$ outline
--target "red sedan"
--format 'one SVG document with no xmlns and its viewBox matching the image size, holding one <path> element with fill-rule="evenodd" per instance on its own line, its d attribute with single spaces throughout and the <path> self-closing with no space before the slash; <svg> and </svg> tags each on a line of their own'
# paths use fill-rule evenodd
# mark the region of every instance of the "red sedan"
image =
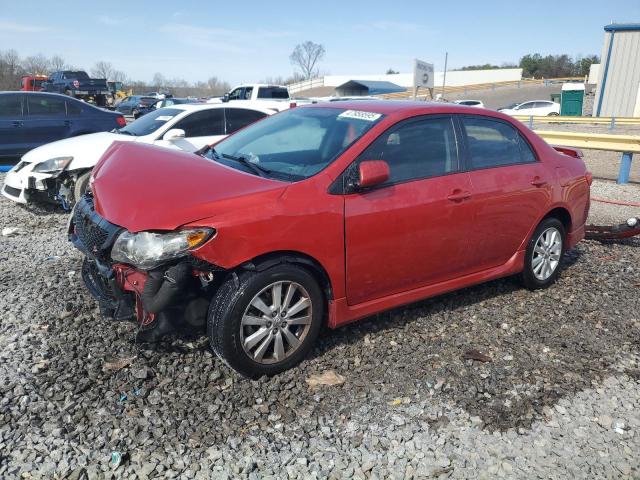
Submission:
<svg viewBox="0 0 640 480">
<path fill-rule="evenodd" d="M 248 377 L 278 373 L 299 363 L 311 349 L 323 322 L 333 328 L 391 308 L 496 278 L 519 274 L 526 288 L 545 288 L 556 280 L 565 252 L 583 238 L 589 203 L 591 177 L 576 149 L 551 147 L 520 123 L 501 113 L 454 105 L 384 101 L 361 101 L 321 104 L 292 109 L 255 123 L 198 155 L 133 144 L 115 143 L 93 171 L 92 189 L 75 208 L 69 230 L 70 240 L 86 254 L 82 274 L 86 285 L 98 300 L 105 317 L 134 318 L 142 325 L 140 340 L 153 341 L 177 328 L 206 326 L 214 350 L 230 366 Z"/>
</svg>

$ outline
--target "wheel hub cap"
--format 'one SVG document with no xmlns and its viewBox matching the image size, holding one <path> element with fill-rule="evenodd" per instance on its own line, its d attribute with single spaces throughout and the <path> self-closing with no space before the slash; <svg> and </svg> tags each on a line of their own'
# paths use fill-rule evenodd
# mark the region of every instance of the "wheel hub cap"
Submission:
<svg viewBox="0 0 640 480">
<path fill-rule="evenodd" d="M 302 344 L 311 327 L 312 319 L 312 303 L 308 293 L 299 283 L 287 281 L 279 281 L 269 285 L 255 295 L 245 310 L 241 321 L 240 338 L 245 353 L 253 360 L 262 364 L 271 364 L 281 362 L 295 352 Z"/>
<path fill-rule="evenodd" d="M 532 268 L 534 276 L 540 281 L 544 281 L 551 277 L 558 267 L 563 247 L 562 242 L 562 237 L 560 231 L 554 227 L 550 227 L 542 232 L 536 241 L 532 258 Z"/>
</svg>

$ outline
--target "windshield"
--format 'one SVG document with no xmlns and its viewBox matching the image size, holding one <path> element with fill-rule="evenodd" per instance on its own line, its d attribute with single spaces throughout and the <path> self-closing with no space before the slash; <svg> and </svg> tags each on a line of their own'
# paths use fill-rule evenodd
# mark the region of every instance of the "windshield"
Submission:
<svg viewBox="0 0 640 480">
<path fill-rule="evenodd" d="M 123 128 L 116 130 L 119 133 L 140 136 L 148 135 L 156 131 L 170 120 L 184 111 L 184 110 L 168 108 L 163 108 L 151 112 L 141 117 Z"/>
<path fill-rule="evenodd" d="M 293 181 L 307 178 L 322 170 L 381 119 L 383 114 L 337 108 L 293 108 L 255 123 L 217 144 L 214 151 L 209 151 L 206 156 L 229 166 L 254 173 L 259 169 L 268 176 L 279 179 Z M 243 159 L 258 167 L 253 169 L 238 160 Z"/>
</svg>

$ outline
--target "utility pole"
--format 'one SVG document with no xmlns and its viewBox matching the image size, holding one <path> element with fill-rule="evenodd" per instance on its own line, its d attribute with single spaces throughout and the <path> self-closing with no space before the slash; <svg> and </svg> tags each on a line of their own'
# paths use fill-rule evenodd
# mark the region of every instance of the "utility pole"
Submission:
<svg viewBox="0 0 640 480">
<path fill-rule="evenodd" d="M 443 100 L 445 95 L 446 77 L 447 70 L 448 56 L 448 52 L 445 52 L 445 63 L 443 79 L 442 90 L 442 94 Z"/>
</svg>

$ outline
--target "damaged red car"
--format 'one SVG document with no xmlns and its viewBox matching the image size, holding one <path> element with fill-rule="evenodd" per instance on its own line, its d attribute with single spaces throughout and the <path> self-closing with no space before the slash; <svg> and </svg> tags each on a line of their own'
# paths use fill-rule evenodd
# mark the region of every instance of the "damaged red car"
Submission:
<svg viewBox="0 0 640 480">
<path fill-rule="evenodd" d="M 526 288 L 545 288 L 556 280 L 565 252 L 584 237 L 591 180 L 578 150 L 552 147 L 517 121 L 501 113 L 454 105 L 387 101 L 360 101 L 312 105 L 291 109 L 251 125 L 197 155 L 128 143 L 114 143 L 93 171 L 90 191 L 78 202 L 70 220 L 69 238 L 85 255 L 82 271 L 84 282 L 107 318 L 137 320 L 141 326 L 140 340 L 153 341 L 178 328 L 206 328 L 213 350 L 230 366 L 245 376 L 273 375 L 297 364 L 309 353 L 323 324 L 333 328 L 398 306 L 496 278 L 519 274 Z"/>
</svg>

